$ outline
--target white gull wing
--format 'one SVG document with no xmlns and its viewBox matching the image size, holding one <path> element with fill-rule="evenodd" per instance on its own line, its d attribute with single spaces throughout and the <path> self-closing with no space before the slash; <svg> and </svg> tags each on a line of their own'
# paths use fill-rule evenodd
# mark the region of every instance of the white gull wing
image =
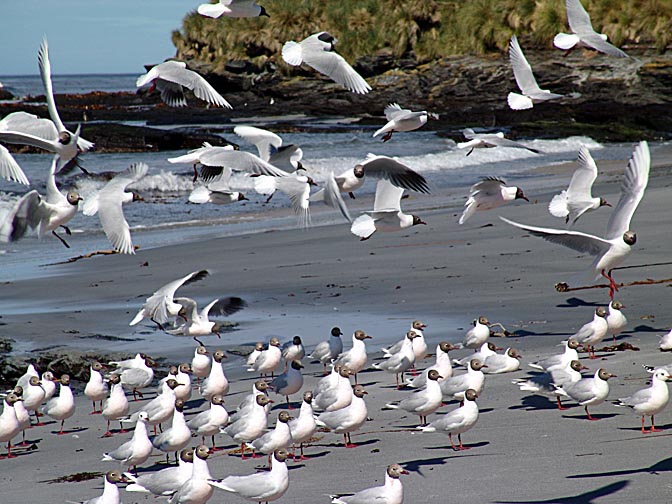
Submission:
<svg viewBox="0 0 672 504">
<path fill-rule="evenodd" d="M 411 110 L 407 109 L 402 109 L 400 105 L 396 103 L 390 103 L 385 107 L 384 112 L 387 120 L 390 121 L 407 114 L 411 113 Z"/>
<path fill-rule="evenodd" d="M 533 74 L 532 69 L 524 55 L 515 35 L 512 35 L 509 45 L 509 57 L 517 84 L 524 95 L 533 96 L 542 92 Z"/>
<path fill-rule="evenodd" d="M 0 145 L 0 177 L 19 183 L 26 185 L 31 185 L 25 174 L 12 155 L 4 146 Z"/>
<path fill-rule="evenodd" d="M 598 256 L 608 251 L 612 244 L 608 240 L 588 234 L 576 231 L 551 229 L 531 226 L 520 224 L 500 216 L 500 219 L 509 224 L 524 230 L 535 236 L 540 237 L 552 243 L 558 244 L 583 253 L 587 253 L 594 256 Z"/>
<path fill-rule="evenodd" d="M 396 186 L 387 180 L 381 179 L 377 183 L 374 201 L 374 212 L 398 212 L 402 209 L 400 204 L 404 189 Z"/>
<path fill-rule="evenodd" d="M 183 86 L 179 84 L 160 78 L 155 79 L 156 88 L 160 93 L 161 100 L 169 106 L 178 108 L 181 107 L 187 107 L 188 105 Z"/>
<path fill-rule="evenodd" d="M 606 36 L 602 36 L 595 32 L 589 15 L 579 0 L 565 0 L 568 23 L 573 33 L 579 35 L 581 42 L 599 51 L 612 56 L 621 57 L 629 57 L 626 53 L 606 41 Z"/>
<path fill-rule="evenodd" d="M 211 104 L 231 108 L 233 107 L 201 76 L 195 72 L 187 69 L 185 62 L 171 61 L 167 61 L 154 67 L 146 74 L 137 80 L 136 85 L 139 87 L 155 79 L 162 79 L 185 87 L 193 91 L 195 96 Z"/>
<path fill-rule="evenodd" d="M 6 130 L 4 131 L 0 131 L 0 141 L 14 144 L 27 145 L 45 150 L 52 153 L 58 153 L 56 142 L 56 140 L 48 140 L 32 134 L 16 131 L 10 131 Z"/>
<path fill-rule="evenodd" d="M 202 4 L 198 6 L 197 11 L 201 15 L 213 18 L 220 18 L 223 14 L 227 14 L 232 12 L 228 6 L 232 3 L 232 0 L 219 0 L 218 2 L 213 4 L 211 3 Z"/>
<path fill-rule="evenodd" d="M 0 241 L 5 242 L 16 241 L 24 236 L 29 227 L 33 230 L 39 225 L 43 218 L 49 217 L 42 204 L 42 198 L 36 190 L 32 190 L 21 197 L 10 214 L 6 217 L 5 222 L 0 225 Z"/>
<path fill-rule="evenodd" d="M 186 297 L 178 297 L 173 299 L 173 302 L 180 304 L 183 308 L 186 314 L 186 319 L 188 323 L 193 320 L 198 316 L 198 310 L 197 303 L 194 299 Z"/>
<path fill-rule="evenodd" d="M 285 177 L 287 173 L 277 168 L 255 155 L 248 152 L 232 150 L 220 150 L 214 151 L 210 150 L 201 154 L 200 159 L 201 164 L 207 166 L 220 167 L 227 167 L 234 170 L 277 177 Z"/>
<path fill-rule="evenodd" d="M 501 188 L 507 183 L 503 180 L 495 177 L 487 177 L 473 185 L 470 189 L 470 197 L 473 197 L 477 195 L 481 195 L 485 197 L 495 197 L 501 195 Z"/>
<path fill-rule="evenodd" d="M 58 132 L 52 120 L 42 118 L 25 112 L 20 111 L 11 113 L 4 117 L 0 122 L 0 131 L 15 131 L 30 134 L 48 140 L 55 140 L 58 136 Z"/>
<path fill-rule="evenodd" d="M 255 127 L 242 125 L 234 127 L 234 133 L 252 144 L 257 148 L 260 158 L 268 162 L 273 151 L 279 149 L 282 145 L 282 138 L 273 132 Z"/>
<path fill-rule="evenodd" d="M 633 215 L 644 194 L 648 182 L 650 167 L 650 153 L 647 141 L 642 141 L 636 147 L 625 171 L 625 176 L 621 186 L 621 195 L 617 204 L 610 217 L 607 227 L 607 232 L 606 239 L 612 239 L 617 238 L 630 229 L 630 223 Z"/>
<path fill-rule="evenodd" d="M 277 189 L 284 193 L 289 197 L 294 211 L 299 218 L 299 222 L 302 227 L 307 227 L 310 223 L 309 199 L 310 195 L 310 186 L 307 181 L 307 177 L 303 176 L 293 177 L 295 176 L 284 176 L 275 179 Z"/>
<path fill-rule="evenodd" d="M 45 90 L 45 95 L 47 102 L 49 115 L 59 133 L 67 130 L 60 117 L 55 102 L 52 83 L 51 72 L 47 39 L 44 37 L 38 51 L 38 62 L 40 74 Z M 93 143 L 82 138 L 76 133 L 76 137 L 77 144 L 80 150 L 85 151 L 89 150 L 94 147 Z"/>
<path fill-rule="evenodd" d="M 45 91 L 45 95 L 47 102 L 49 114 L 58 131 L 67 131 L 58 113 L 54 99 L 51 74 L 51 69 L 49 57 L 48 44 L 47 39 L 43 37 L 43 39 L 38 52 L 38 61 L 40 74 Z"/>
<path fill-rule="evenodd" d="M 215 317 L 218 316 L 226 316 L 231 315 L 241 310 L 247 306 L 247 302 L 238 297 L 225 297 L 227 298 L 216 299 L 204 307 L 201 312 L 201 316 L 205 318 L 211 315 Z"/>
<path fill-rule="evenodd" d="M 361 165 L 364 169 L 366 175 L 378 179 L 386 179 L 394 185 L 403 188 L 429 194 L 430 190 L 427 181 L 423 176 L 397 160 L 386 156 L 381 156 L 369 154 L 366 160 Z"/>
<path fill-rule="evenodd" d="M 303 157 L 303 152 L 301 148 L 293 144 L 283 146 L 279 147 L 277 151 L 273 152 L 270 157 L 269 163 L 278 168 L 289 173 L 293 172 L 302 167 L 300 162 Z"/>
<path fill-rule="evenodd" d="M 366 94 L 372 89 L 369 85 L 345 60 L 342 56 L 330 50 L 332 45 L 323 41 L 318 38 L 323 32 L 309 36 L 301 42 L 289 41 L 284 44 L 282 50 L 282 58 L 290 65 L 297 66 L 304 62 L 319 72 L 329 77 L 337 83 L 349 90 L 361 94 Z"/>
<path fill-rule="evenodd" d="M 137 315 L 134 320 L 128 325 L 135 325 L 145 316 L 153 319 L 160 323 L 164 323 L 169 320 L 169 315 L 167 307 L 168 302 L 172 304 L 175 293 L 179 287 L 204 279 L 210 274 L 207 270 L 195 271 L 181 278 L 168 283 L 160 288 L 147 298 L 142 310 L 138 315 L 143 315 L 139 317 Z"/>
<path fill-rule="evenodd" d="M 592 186 L 598 175 L 598 170 L 596 164 L 589 151 L 584 145 L 580 149 L 578 159 L 578 166 L 571 179 L 567 192 L 568 198 L 572 201 L 586 201 L 592 199 Z"/>
<path fill-rule="evenodd" d="M 352 218 L 349 212 L 349 210 L 343 199 L 334 175 L 333 172 L 330 172 L 325 182 L 325 187 L 310 196 L 310 201 L 322 201 L 326 204 L 340 211 L 343 216 L 350 222 L 352 222 Z"/>
<path fill-rule="evenodd" d="M 128 186 L 145 176 L 149 168 L 145 163 L 136 163 L 110 180 L 98 193 L 98 213 L 104 232 L 113 246 L 119 253 L 135 254 L 131 238 L 129 226 L 124 216 L 122 205 L 127 194 L 125 191 Z"/>
</svg>

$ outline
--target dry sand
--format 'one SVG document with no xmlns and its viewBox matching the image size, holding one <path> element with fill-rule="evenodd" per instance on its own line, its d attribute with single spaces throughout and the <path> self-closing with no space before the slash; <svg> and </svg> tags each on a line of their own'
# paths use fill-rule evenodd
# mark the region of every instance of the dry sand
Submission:
<svg viewBox="0 0 672 504">
<path fill-rule="evenodd" d="M 462 228 L 456 224 L 459 206 L 437 205 L 431 210 L 420 196 L 405 201 L 406 208 L 416 208 L 429 225 L 359 243 L 343 225 L 235 236 L 140 251 L 136 257 L 101 257 L 41 270 L 38 277 L 18 279 L 2 286 L 2 303 L 11 303 L 13 313 L 3 316 L 2 334 L 39 346 L 63 343 L 81 348 L 97 345 L 93 339 L 78 339 L 78 335 L 102 334 L 143 339 L 113 344 L 117 351 L 143 350 L 153 356 L 165 356 L 173 363 L 192 359 L 194 342 L 161 334 L 149 325 L 130 331 L 127 324 L 146 296 L 159 286 L 190 271 L 208 267 L 213 275 L 183 292 L 203 300 L 223 295 L 241 295 L 251 307 L 231 318 L 241 325 L 222 339 L 208 338 L 208 346 L 228 348 L 280 335 L 284 341 L 299 333 L 311 345 L 327 337 L 331 327 L 338 324 L 348 336 L 358 327 L 375 336 L 368 344 L 372 351 L 401 337 L 416 317 L 428 325 L 425 334 L 432 350 L 440 340 L 459 341 L 473 318 L 484 315 L 515 333 L 497 345 L 514 346 L 524 355 L 521 371 L 489 377 L 478 403 L 482 414 L 476 426 L 462 437 L 469 451 L 452 452 L 446 436 L 416 432 L 417 418 L 398 411 L 381 411 L 383 404 L 409 393 L 393 389 L 394 377 L 379 371 L 362 374 L 371 421 L 352 437 L 358 448 L 343 449 L 341 436 L 325 433 L 307 452 L 311 460 L 290 464 L 290 488 L 280 502 L 312 503 L 329 502 L 328 494 L 356 490 L 382 482 L 386 465 L 398 461 L 412 473 L 403 479 L 407 502 L 611 502 L 670 502 L 672 491 L 666 477 L 672 468 L 668 439 L 672 426 L 669 409 L 655 419 L 663 433 L 641 435 L 639 417 L 608 402 L 590 409 L 601 421 L 588 422 L 580 406 L 559 412 L 550 401 L 521 392 L 510 381 L 528 375 L 527 363 L 560 350 L 556 345 L 591 318 L 595 306 L 608 303 L 606 288 L 558 294 L 552 286 L 589 267 L 591 259 L 527 236 L 496 219 L 497 214 L 528 224 L 561 226 L 545 212 L 552 191 L 536 187 L 525 191 L 539 204 L 518 203 L 494 212 L 477 214 Z M 79 395 L 75 417 L 65 423 L 71 434 L 55 437 L 56 424 L 30 430 L 27 437 L 39 447 L 12 460 L 0 460 L 0 503 L 78 501 L 101 494 L 102 478 L 78 483 L 47 483 L 52 479 L 85 471 L 103 472 L 117 466 L 99 461 L 102 454 L 127 440 L 129 435 L 100 440 L 105 426 L 101 417 L 88 415 L 91 404 Z M 672 325 L 667 284 L 624 287 L 616 297 L 625 305 L 629 325 L 618 341 L 632 344 L 640 351 L 598 352 L 599 360 L 585 361 L 592 373 L 601 365 L 619 376 L 611 382 L 610 400 L 626 396 L 645 385 L 648 376 L 640 364 L 668 364 L 672 358 L 657 351 L 658 337 Z M 672 278 L 669 265 L 645 266 L 670 261 L 669 165 L 653 171 L 649 189 L 632 223 L 639 240 L 625 266 L 643 266 L 614 272 L 617 281 Z M 260 461 L 241 461 L 238 456 L 220 452 L 209 460 L 213 477 L 251 473 Z M 226 405 L 233 408 L 252 383 L 240 357 L 230 356 L 226 369 L 233 386 Z M 606 228 L 608 208 L 584 217 L 577 228 L 599 234 Z M 619 185 L 610 182 L 597 187 L 595 193 L 617 201 Z M 306 366 L 306 389 L 315 384 L 321 373 L 320 364 Z M 155 502 L 153 497 L 123 493 L 123 502 Z M 211 502 L 243 502 L 217 489 Z M 161 468 L 162 454 L 156 454 L 140 470 Z M 233 449 L 231 440 L 222 434 L 217 443 Z M 430 420 L 457 406 L 453 403 L 440 409 Z M 202 407 L 199 401 L 191 401 L 189 415 Z M 23 314 L 14 309 L 23 302 L 27 307 Z M 277 416 L 277 405 L 269 420 L 272 426 Z M 525 188 L 525 177 L 515 181 Z"/>
</svg>

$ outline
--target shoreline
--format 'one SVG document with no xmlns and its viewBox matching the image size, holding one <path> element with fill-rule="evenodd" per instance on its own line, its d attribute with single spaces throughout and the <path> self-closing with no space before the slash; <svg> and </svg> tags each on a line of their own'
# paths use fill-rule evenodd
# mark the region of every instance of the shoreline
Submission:
<svg viewBox="0 0 672 504">
<path fill-rule="evenodd" d="M 44 268 L 41 275 L 2 284 L 0 303 L 24 304 L 25 313 L 1 317 L 0 333 L 22 341 L 32 338 L 42 346 L 99 341 L 77 337 L 95 334 L 138 338 L 142 341 L 109 343 L 121 352 L 141 348 L 154 357 L 166 357 L 165 364 L 190 361 L 195 344 L 188 338 L 167 337 L 145 325 L 132 330 L 127 325 L 146 297 L 158 287 L 190 271 L 207 268 L 212 275 L 177 292 L 203 301 L 232 294 L 246 299 L 250 306 L 229 319 L 239 323 L 237 330 L 206 340 L 208 348 L 228 348 L 280 336 L 281 342 L 301 334 L 309 351 L 337 325 L 343 329 L 346 350 L 353 330 L 362 328 L 375 337 L 367 342 L 372 358 L 380 357 L 379 348 L 400 338 L 415 318 L 428 324 L 425 333 L 431 353 L 440 340 L 459 341 L 473 319 L 482 314 L 513 332 L 511 337 L 492 340 L 499 346 L 514 346 L 523 356 L 520 372 L 487 376 L 485 389 L 477 401 L 482 413 L 475 427 L 461 436 L 470 451 L 452 452 L 445 435 L 416 432 L 417 418 L 398 411 L 381 409 L 385 403 L 403 398 L 408 392 L 394 390 L 394 376 L 378 370 L 359 375 L 369 394 L 366 398 L 370 421 L 352 436 L 358 448 L 346 450 L 337 434 L 321 433 L 306 453 L 312 460 L 290 464 L 290 487 L 280 502 L 311 504 L 328 501 L 327 494 L 359 490 L 381 482 L 386 465 L 397 462 L 412 473 L 403 479 L 406 501 L 445 502 L 447 490 L 453 502 L 592 502 L 628 503 L 639 499 L 658 504 L 669 501 L 667 440 L 672 424 L 669 407 L 655 418 L 663 433 L 641 435 L 639 417 L 608 402 L 589 409 L 601 421 L 588 422 L 582 408 L 568 400 L 569 410 L 560 412 L 551 401 L 519 391 L 510 380 L 528 376 L 528 363 L 559 351 L 557 345 L 591 318 L 594 308 L 608 301 L 605 288 L 558 294 L 552 285 L 588 268 L 592 259 L 519 232 L 498 220 L 497 215 L 532 224 L 560 226 L 544 208 L 556 189 L 542 185 L 562 177 L 520 178 L 516 182 L 539 180 L 539 189 L 530 191 L 532 203 L 521 202 L 476 215 L 464 226 L 456 225 L 461 200 L 428 209 L 424 198 L 412 198 L 403 208 L 416 210 L 429 224 L 398 233 L 376 235 L 359 243 L 344 224 L 226 236 L 139 250 L 136 256 L 107 256 Z M 76 415 L 65 423 L 68 436 L 53 436 L 56 424 L 27 431 L 38 450 L 17 450 L 18 459 L 0 461 L 3 497 L 7 502 L 78 501 L 101 494 L 101 477 L 75 483 L 50 484 L 46 481 L 83 472 L 104 472 L 118 466 L 100 461 L 102 453 L 118 447 L 129 435 L 100 439 L 106 423 L 97 415 L 89 416 L 90 402 L 78 394 Z M 617 297 L 625 306 L 629 324 L 617 341 L 629 343 L 640 351 L 598 352 L 598 361 L 581 360 L 594 372 L 601 365 L 619 377 L 611 380 L 609 400 L 626 396 L 645 386 L 648 375 L 640 364 L 669 364 L 670 356 L 657 351 L 658 337 L 671 327 L 668 285 L 622 287 Z M 632 221 L 639 241 L 624 267 L 668 262 L 672 238 L 659 230 L 670 228 L 668 193 L 672 180 L 668 155 L 655 158 L 649 187 Z M 213 477 L 253 473 L 258 461 L 241 462 L 229 437 L 219 435 L 216 442 L 227 449 L 208 459 Z M 225 368 L 233 388 L 226 398 L 226 409 L 233 409 L 253 382 L 240 357 L 230 356 Z M 616 270 L 616 282 L 670 277 L 668 265 Z M 603 208 L 582 218 L 577 229 L 602 234 L 610 214 Z M 600 177 L 593 193 L 617 201 L 620 178 Z M 323 368 L 306 360 L 305 388 L 313 388 Z M 436 202 L 464 196 L 462 188 L 449 188 L 436 195 Z M 154 498 L 121 491 L 126 504 L 154 502 Z M 163 469 L 163 454 L 155 454 L 140 471 Z M 277 403 L 268 420 L 273 425 L 283 398 L 272 394 Z M 431 421 L 457 406 L 453 401 L 430 417 Z M 188 403 L 188 416 L 203 408 L 199 400 Z M 623 171 L 626 162 L 613 161 L 606 171 Z M 217 492 L 211 501 L 236 500 Z M 38 245 L 46 250 L 59 244 L 42 240 Z M 456 359 L 469 354 L 464 350 L 455 353 Z"/>
</svg>

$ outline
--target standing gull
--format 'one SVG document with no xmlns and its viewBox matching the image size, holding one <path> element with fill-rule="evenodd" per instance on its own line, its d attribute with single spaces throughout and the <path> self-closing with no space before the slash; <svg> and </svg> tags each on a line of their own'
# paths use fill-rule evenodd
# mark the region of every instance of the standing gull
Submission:
<svg viewBox="0 0 672 504">
<path fill-rule="evenodd" d="M 343 351 L 343 345 L 341 337 L 343 334 L 339 327 L 332 327 L 329 340 L 318 343 L 313 351 L 309 356 L 310 358 L 319 360 L 323 364 L 325 375 L 327 372 L 326 364 L 337 358 L 336 357 Z"/>
<path fill-rule="evenodd" d="M 608 313 L 606 318 L 608 327 L 608 334 L 613 335 L 613 341 L 616 342 L 616 338 L 623 330 L 627 325 L 627 319 L 621 310 L 626 307 L 618 301 L 611 301 L 608 307 Z"/>
<path fill-rule="evenodd" d="M 43 408 L 42 412 L 56 420 L 60 420 L 60 431 L 56 434 L 60 435 L 67 434 L 63 430 L 65 420 L 73 416 L 75 412 L 75 403 L 73 394 L 70 388 L 70 376 L 64 373 L 60 378 L 59 383 L 60 381 L 59 395 L 49 400 Z"/>
<path fill-rule="evenodd" d="M 361 330 L 357 330 L 353 333 L 352 340 L 352 347 L 348 350 L 340 354 L 334 362 L 334 365 L 340 365 L 348 368 L 355 377 L 355 383 L 357 383 L 357 374 L 365 368 L 367 361 L 367 354 L 365 340 L 368 339 L 372 339 L 372 337 Z"/>
<path fill-rule="evenodd" d="M 472 428 L 477 422 L 479 415 L 479 409 L 476 401 L 478 394 L 474 389 L 467 389 L 464 394 L 464 401 L 461 406 L 447 413 L 437 420 L 424 427 L 418 427 L 424 432 L 440 432 L 448 434 L 451 446 L 455 450 L 465 450 L 470 448 L 462 445 L 461 434 Z M 458 438 L 459 446 L 454 445 L 452 434 L 457 434 Z"/>
<path fill-rule="evenodd" d="M 654 423 L 654 416 L 662 411 L 667 405 L 669 401 L 669 391 L 667 382 L 671 380 L 670 373 L 664 368 L 654 370 L 650 387 L 636 391 L 633 395 L 625 398 L 618 399 L 615 405 L 629 407 L 636 413 L 641 416 L 641 432 L 644 434 L 657 432 L 661 429 L 656 429 Z M 649 430 L 645 430 L 645 416 L 651 416 L 651 426 Z"/>
<path fill-rule="evenodd" d="M 402 504 L 404 495 L 403 486 L 399 476 L 410 474 L 398 464 L 391 464 L 386 469 L 384 485 L 365 489 L 358 492 L 352 495 L 331 495 L 332 500 L 332 504 L 368 504 L 372 503 L 389 504 Z"/>
<path fill-rule="evenodd" d="M 609 393 L 609 385 L 607 380 L 617 375 L 609 373 L 605 368 L 600 368 L 593 377 L 583 378 L 575 382 L 565 383 L 564 385 L 556 387 L 558 393 L 564 397 L 568 397 L 578 402 L 585 409 L 586 415 L 588 420 L 599 420 L 599 418 L 592 417 L 588 410 L 588 405 L 597 405 L 603 403 Z"/>
</svg>

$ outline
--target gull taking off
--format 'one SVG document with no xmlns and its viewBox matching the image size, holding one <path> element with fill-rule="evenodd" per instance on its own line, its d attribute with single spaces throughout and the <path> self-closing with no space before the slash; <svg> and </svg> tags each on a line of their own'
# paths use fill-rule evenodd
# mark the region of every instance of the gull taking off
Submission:
<svg viewBox="0 0 672 504">
<path fill-rule="evenodd" d="M 611 274 L 612 270 L 623 262 L 631 252 L 631 246 L 637 242 L 637 234 L 630 230 L 630 223 L 636 209 L 643 196 L 648 182 L 650 166 L 650 154 L 647 141 L 642 141 L 637 145 L 626 169 L 624 179 L 621 186 L 621 195 L 616 207 L 613 211 L 607 226 L 607 232 L 604 238 L 576 231 L 569 231 L 529 226 L 511 221 L 502 217 L 500 219 L 533 235 L 583 253 L 587 253 L 596 257 L 592 266 L 595 281 L 601 275 L 609 281 L 610 297 L 613 301 L 614 293 L 618 288 Z"/>
</svg>

